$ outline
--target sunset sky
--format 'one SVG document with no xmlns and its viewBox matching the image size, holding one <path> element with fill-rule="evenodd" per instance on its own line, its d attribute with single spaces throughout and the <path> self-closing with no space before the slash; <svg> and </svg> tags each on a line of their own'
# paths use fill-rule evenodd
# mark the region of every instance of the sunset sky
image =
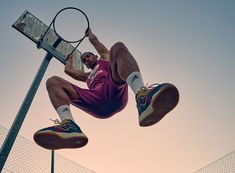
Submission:
<svg viewBox="0 0 235 173">
<path fill-rule="evenodd" d="M 129 87 L 129 101 L 127 107 L 121 112 L 108 119 L 103 120 L 94 118 L 86 113 L 71 106 L 72 112 L 75 119 L 89 139 L 89 143 L 84 148 L 59 150 L 58 153 L 98 173 L 191 173 L 235 149 L 235 79 L 234 75 L 235 67 L 235 1 L 231 0 L 145 0 L 120 0 L 116 1 L 108 0 L 95 1 L 91 0 L 30 0 L 0 0 L 0 51 L 1 55 L 0 76 L 0 103 L 1 109 L 0 124 L 9 129 L 15 117 L 46 52 L 38 49 L 33 42 L 11 27 L 11 26 L 26 9 L 47 24 L 49 24 L 57 12 L 64 7 L 72 6 L 82 9 L 88 16 L 92 30 L 103 44 L 110 48 L 116 41 L 122 41 L 137 60 L 145 83 L 147 84 L 169 82 L 177 86 L 180 93 L 180 101 L 178 106 L 156 125 L 145 128 L 138 126 L 138 116 L 134 94 Z M 33 135 L 38 129 L 54 125 L 49 119 L 54 119 L 58 117 L 50 102 L 45 85 L 47 78 L 56 75 L 64 78 L 82 87 L 87 87 L 83 83 L 75 81 L 64 73 L 64 66 L 54 58 L 50 64 L 35 97 L 20 131 L 21 135 L 33 141 Z M 63 30 L 71 34 L 71 38 L 76 37 L 70 30 L 79 26 L 79 21 L 67 20 Z M 87 51 L 92 51 L 96 53 L 87 39 L 81 43 L 78 49 L 82 52 Z"/>
</svg>

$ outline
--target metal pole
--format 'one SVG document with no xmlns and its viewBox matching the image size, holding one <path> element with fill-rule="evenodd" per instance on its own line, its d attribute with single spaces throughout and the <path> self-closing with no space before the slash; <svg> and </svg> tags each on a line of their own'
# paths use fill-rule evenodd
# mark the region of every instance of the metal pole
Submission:
<svg viewBox="0 0 235 173">
<path fill-rule="evenodd" d="M 1 148 L 0 155 L 0 172 L 1 172 L 3 168 L 11 149 L 17 136 L 23 122 L 25 118 L 31 104 L 38 88 L 41 81 L 43 77 L 51 59 L 52 59 L 53 55 L 49 53 L 47 53 L 44 58 L 34 79 L 26 96 L 25 97 L 23 102 L 19 110 L 13 123 Z M 61 39 L 57 39 L 57 40 L 53 45 L 53 47 L 57 47 L 61 41 Z"/>
<path fill-rule="evenodd" d="M 51 153 L 51 173 L 54 173 L 54 150 L 52 150 Z"/>
</svg>

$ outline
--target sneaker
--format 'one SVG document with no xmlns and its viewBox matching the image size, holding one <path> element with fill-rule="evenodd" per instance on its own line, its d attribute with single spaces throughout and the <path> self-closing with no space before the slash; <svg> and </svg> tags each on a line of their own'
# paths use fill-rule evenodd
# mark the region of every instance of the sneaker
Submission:
<svg viewBox="0 0 235 173">
<path fill-rule="evenodd" d="M 153 87 L 154 84 L 147 88 L 145 87 L 140 90 L 136 95 L 137 109 L 138 109 L 139 117 L 139 122 L 140 126 L 148 126 L 153 125 L 160 121 L 166 114 L 175 108 L 178 103 L 179 99 L 179 93 L 177 89 L 174 85 L 167 83 L 163 83 L 165 84 L 157 84 L 157 86 Z"/>
<path fill-rule="evenodd" d="M 79 148 L 84 146 L 88 143 L 88 139 L 85 134 L 81 131 L 80 127 L 71 120 L 66 119 L 61 122 L 57 120 L 54 121 L 57 125 L 39 130 L 34 135 L 34 141 L 40 146 L 47 149 L 53 149 L 72 148 Z"/>
</svg>

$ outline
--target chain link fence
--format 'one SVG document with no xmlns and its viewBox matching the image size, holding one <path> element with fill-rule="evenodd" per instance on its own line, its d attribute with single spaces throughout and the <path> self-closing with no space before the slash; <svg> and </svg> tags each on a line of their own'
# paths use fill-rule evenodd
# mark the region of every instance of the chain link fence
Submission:
<svg viewBox="0 0 235 173">
<path fill-rule="evenodd" d="M 233 151 L 213 162 L 202 168 L 195 172 L 196 173 L 235 173 L 235 150 Z"/>
<path fill-rule="evenodd" d="M 51 171 L 51 151 L 49 150 L 44 149 L 40 147 L 33 142 L 19 135 L 18 135 L 8 157 L 6 162 L 2 171 L 2 173 L 50 173 Z M 54 172 L 57 173 L 95 173 L 95 172 L 88 169 L 68 159 L 67 159 L 60 155 L 55 153 L 54 156 L 55 159 L 54 164 Z M 0 145 L 1 147 L 3 143 L 8 132 L 8 129 L 0 125 Z"/>
<path fill-rule="evenodd" d="M 47 173 L 51 172 L 51 150 L 46 150 L 40 147 L 33 142 L 23 137 L 18 135 L 3 169 L 2 173 Z M 226 155 L 198 170 L 194 173 L 235 173 L 235 150 Z M 55 153 L 55 158 L 54 169 L 55 173 L 96 173 L 88 169 L 68 159 L 67 159 L 60 155 Z M 1 147 L 9 130 L 0 125 L 0 145 Z"/>
</svg>

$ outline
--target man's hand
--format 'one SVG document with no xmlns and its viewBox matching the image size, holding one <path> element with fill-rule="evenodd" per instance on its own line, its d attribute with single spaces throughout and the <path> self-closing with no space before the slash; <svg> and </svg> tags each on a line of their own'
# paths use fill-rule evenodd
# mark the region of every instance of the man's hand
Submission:
<svg viewBox="0 0 235 173">
<path fill-rule="evenodd" d="M 72 68 L 73 58 L 72 60 L 72 56 L 70 53 L 68 56 L 67 54 L 65 68 L 65 72 L 71 69 Z"/>
<path fill-rule="evenodd" d="M 90 28 L 87 28 L 85 32 L 86 37 L 89 37 L 91 33 L 92 33 Z"/>
<path fill-rule="evenodd" d="M 72 58 L 72 54 L 68 54 L 66 58 L 66 62 L 71 60 Z"/>
</svg>

